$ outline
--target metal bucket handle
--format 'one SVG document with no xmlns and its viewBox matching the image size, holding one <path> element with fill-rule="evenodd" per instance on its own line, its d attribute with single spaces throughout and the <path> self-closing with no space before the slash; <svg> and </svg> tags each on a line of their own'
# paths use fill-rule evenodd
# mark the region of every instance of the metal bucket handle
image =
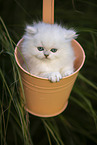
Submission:
<svg viewBox="0 0 97 145">
<path fill-rule="evenodd" d="M 43 0 L 43 22 L 47 23 L 54 24 L 54 0 Z"/>
</svg>

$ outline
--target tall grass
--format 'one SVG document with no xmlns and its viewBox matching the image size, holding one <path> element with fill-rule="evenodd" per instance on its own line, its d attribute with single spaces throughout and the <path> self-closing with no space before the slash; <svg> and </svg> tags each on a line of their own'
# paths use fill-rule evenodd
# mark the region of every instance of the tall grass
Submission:
<svg viewBox="0 0 97 145">
<path fill-rule="evenodd" d="M 0 113 L 0 136 L 1 140 L 0 145 L 9 145 L 13 144 L 18 145 L 22 144 L 27 145 L 86 145 L 97 145 L 97 74 L 96 70 L 97 64 L 96 65 L 97 59 L 97 31 L 94 23 L 87 20 L 84 24 L 86 26 L 83 26 L 83 21 L 79 20 L 77 14 L 81 17 L 86 10 L 82 10 L 78 4 L 87 8 L 87 4 L 93 8 L 97 7 L 96 2 L 89 2 L 80 0 L 78 1 L 72 1 L 73 11 L 63 10 L 55 9 L 57 16 L 54 17 L 59 21 L 60 16 L 61 12 L 65 16 L 65 20 L 69 21 L 76 18 L 80 22 L 74 22 L 73 24 L 77 28 L 80 35 L 78 41 L 81 43 L 85 50 L 86 56 L 86 61 L 84 66 L 79 74 L 69 99 L 69 104 L 66 110 L 61 114 L 55 117 L 49 118 L 40 118 L 27 113 L 24 109 L 22 105 L 23 101 L 20 94 L 19 90 L 20 86 L 23 89 L 21 78 L 14 56 L 14 49 L 16 45 L 9 33 L 4 22 L 0 16 L 0 108 L 1 106 Z M 75 18 L 69 17 L 71 16 L 66 17 L 66 13 L 73 13 Z M 89 16 L 84 14 L 83 19 Z M 59 0 L 59 9 L 61 4 Z M 64 18 L 61 18 L 65 24 Z M 56 0 L 56 8 L 57 4 L 58 0 Z M 66 6 L 68 3 L 66 1 Z M 90 23 L 88 25 L 87 21 Z M 91 27 L 91 22 L 93 24 Z M 19 2 L 18 5 L 19 7 Z M 28 11 L 27 14 L 28 16 Z"/>
<path fill-rule="evenodd" d="M 15 61 L 14 54 L 14 50 L 15 44 L 11 38 L 3 21 L 1 17 L 0 16 L 1 25 L 1 29 L 0 40 L 2 45 L 0 46 L 2 47 L 1 54 L 8 55 L 8 57 L 9 57 L 12 69 L 11 71 L 12 71 L 9 75 L 11 75 L 12 81 L 12 83 L 10 79 L 9 81 L 5 79 L 7 72 L 4 72 L 4 70 L 0 69 L 0 73 L 2 85 L 1 91 L 2 97 L 0 101 L 1 107 L 1 120 L 4 122 L 1 122 L 1 124 L 4 123 L 4 128 L 1 133 L 1 143 L 7 144 L 6 140 L 7 138 L 7 134 L 8 124 L 10 120 L 10 116 L 15 120 L 18 126 L 22 129 L 24 145 L 25 144 L 27 145 L 32 144 L 32 143 L 28 129 L 28 115 L 29 114 L 25 113 L 23 106 L 22 108 L 22 100 L 17 96 L 20 96 L 18 83 L 22 89 L 22 86 L 21 77 L 17 66 Z M 13 111 L 11 111 L 11 106 L 13 103 Z M 6 120 L 5 117 L 5 113 L 7 113 Z M 4 132 L 4 136 L 2 139 L 3 131 Z M 14 115 L 17 113 L 17 117 Z M 20 132 L 17 133 L 21 134 Z M 7 105 L 7 110 L 6 108 Z M 6 76 L 8 77 L 10 76 Z M 15 114 L 14 113 L 15 110 Z M 8 103 L 5 103 L 6 102 Z"/>
</svg>

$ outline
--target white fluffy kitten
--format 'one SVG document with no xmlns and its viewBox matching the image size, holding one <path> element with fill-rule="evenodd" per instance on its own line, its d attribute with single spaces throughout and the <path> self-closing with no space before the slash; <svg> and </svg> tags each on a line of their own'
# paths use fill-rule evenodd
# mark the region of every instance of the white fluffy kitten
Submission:
<svg viewBox="0 0 97 145">
<path fill-rule="evenodd" d="M 55 82 L 59 81 L 63 77 L 67 76 L 73 73 L 74 71 L 74 60 L 75 58 L 72 46 L 71 45 L 71 40 L 77 36 L 75 31 L 71 29 L 72 30 L 68 30 L 64 28 L 59 25 L 55 24 L 48 24 L 41 22 L 37 23 L 32 24 L 34 25 L 29 26 L 29 24 L 26 28 L 26 31 L 23 38 L 24 38 L 24 40 L 22 44 L 22 53 L 24 57 L 29 69 L 31 74 L 45 78 L 48 78 L 50 81 Z M 22 66 L 26 69 L 27 69 L 25 64 Z"/>
</svg>

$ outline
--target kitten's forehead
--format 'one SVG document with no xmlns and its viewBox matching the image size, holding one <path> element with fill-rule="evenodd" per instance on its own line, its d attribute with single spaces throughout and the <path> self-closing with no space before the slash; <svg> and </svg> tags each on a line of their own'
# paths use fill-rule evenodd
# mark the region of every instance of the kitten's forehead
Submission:
<svg viewBox="0 0 97 145">
<path fill-rule="evenodd" d="M 34 37 L 36 41 L 37 45 L 41 45 L 48 50 L 51 48 L 58 48 L 56 49 L 60 48 L 60 44 L 64 44 L 64 33 L 63 29 L 56 25 L 51 25 L 41 24 L 41 27 L 39 24 L 37 27 L 37 32 L 34 36 Z"/>
<path fill-rule="evenodd" d="M 50 43 L 52 42 L 49 43 L 48 41 L 44 41 L 42 40 L 41 42 L 42 46 L 48 50 L 56 46 L 56 45 L 54 42 Z"/>
<path fill-rule="evenodd" d="M 39 34 L 36 36 L 36 43 L 37 43 L 37 47 L 39 45 L 42 46 L 48 50 L 52 48 L 57 48 L 57 49 L 60 48 L 60 43 L 62 44 L 62 43 L 64 43 L 64 42 L 62 42 L 62 39 L 53 35 L 53 36 L 50 34 L 49 35 L 46 35 L 46 34 L 42 34 L 43 35 Z M 38 36 L 39 35 L 39 36 Z M 38 37 L 37 36 L 38 36 Z"/>
</svg>

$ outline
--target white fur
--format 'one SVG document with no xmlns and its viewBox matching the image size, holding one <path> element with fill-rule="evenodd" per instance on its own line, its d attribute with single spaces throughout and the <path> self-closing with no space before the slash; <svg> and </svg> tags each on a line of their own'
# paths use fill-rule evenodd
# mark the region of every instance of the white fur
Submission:
<svg viewBox="0 0 97 145">
<path fill-rule="evenodd" d="M 34 25 L 28 26 L 26 27 L 26 31 L 23 38 L 24 38 L 24 40 L 22 44 L 22 53 L 24 57 L 29 69 L 31 74 L 45 78 L 47 78 L 51 81 L 54 82 L 58 81 L 64 77 L 69 75 L 73 73 L 74 71 L 74 60 L 75 58 L 73 50 L 71 44 L 71 40 L 77 36 L 75 31 L 73 30 L 68 30 L 64 28 L 59 25 L 55 24 L 48 24 L 41 22 L 37 23 L 32 24 Z M 54 53 L 50 51 L 52 48 L 56 48 L 58 50 Z M 38 47 L 42 47 L 45 49 L 42 51 L 40 51 L 36 48 Z M 50 55 L 47 58 L 43 55 L 46 54 Z M 24 63 L 23 67 L 26 69 L 27 69 Z"/>
</svg>

